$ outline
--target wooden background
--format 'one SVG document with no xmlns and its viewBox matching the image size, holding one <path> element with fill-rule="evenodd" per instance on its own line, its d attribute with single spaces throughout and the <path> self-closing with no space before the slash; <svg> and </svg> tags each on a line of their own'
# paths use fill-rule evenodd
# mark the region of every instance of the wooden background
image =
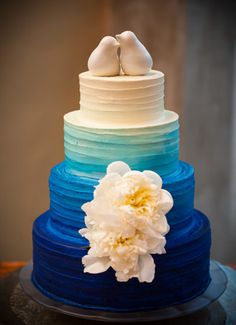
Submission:
<svg viewBox="0 0 236 325">
<path fill-rule="evenodd" d="M 236 142 L 232 120 L 233 113 L 234 65 L 235 61 L 233 48 L 235 41 L 232 4 L 228 2 L 221 4 L 209 1 L 204 2 L 177 0 L 87 0 L 25 1 L 9 1 L 2 6 L 0 24 L 2 33 L 1 46 L 1 87 L 0 92 L 1 122 L 1 220 L 0 230 L 1 260 L 29 259 L 31 255 L 31 229 L 33 220 L 49 206 L 47 183 L 50 167 L 63 160 L 63 114 L 78 107 L 79 98 L 77 74 L 87 69 L 86 65 L 88 56 L 103 36 L 116 34 L 128 29 L 133 30 L 143 42 L 152 54 L 155 68 L 164 72 L 166 76 L 165 98 L 166 108 L 174 110 L 180 114 L 181 122 L 181 157 L 190 162 L 196 167 L 197 186 L 196 205 L 209 215 L 212 223 L 214 244 L 212 251 L 212 256 L 224 262 L 235 260 L 233 245 L 236 213 L 235 199 L 236 177 L 231 177 L 235 161 L 232 154 Z"/>
</svg>

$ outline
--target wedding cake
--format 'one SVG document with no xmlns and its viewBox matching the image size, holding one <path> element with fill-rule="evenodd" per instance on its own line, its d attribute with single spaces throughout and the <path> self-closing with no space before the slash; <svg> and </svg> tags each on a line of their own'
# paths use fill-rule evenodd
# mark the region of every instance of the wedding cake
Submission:
<svg viewBox="0 0 236 325">
<path fill-rule="evenodd" d="M 50 201 L 50 209 L 35 220 L 33 227 L 33 265 L 32 282 L 46 296 L 65 304 L 82 308 L 115 312 L 129 312 L 159 309 L 187 302 L 202 294 L 210 284 L 209 264 L 211 239 L 209 222 L 206 216 L 194 208 L 194 168 L 187 163 L 179 160 L 179 126 L 177 113 L 164 109 L 164 73 L 152 69 L 152 59 L 144 46 L 132 32 L 127 31 L 115 37 L 105 36 L 91 55 L 88 62 L 89 71 L 80 74 L 80 109 L 64 115 L 64 138 L 65 160 L 52 168 L 49 179 Z"/>
</svg>

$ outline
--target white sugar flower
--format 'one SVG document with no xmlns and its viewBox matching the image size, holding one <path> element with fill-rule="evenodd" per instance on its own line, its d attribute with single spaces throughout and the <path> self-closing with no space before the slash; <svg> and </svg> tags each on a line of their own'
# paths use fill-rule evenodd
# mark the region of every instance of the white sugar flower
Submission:
<svg viewBox="0 0 236 325">
<path fill-rule="evenodd" d="M 114 162 L 108 166 L 106 175 L 100 181 L 94 192 L 94 198 L 91 202 L 85 203 L 82 207 L 86 214 L 85 219 L 86 228 L 79 230 L 80 234 L 88 239 L 90 243 L 90 248 L 87 255 L 83 257 L 82 261 L 85 267 L 84 271 L 91 273 L 98 273 L 106 271 L 111 266 L 116 272 L 117 281 L 126 281 L 133 277 L 137 277 L 141 281 L 152 282 L 155 272 L 155 265 L 150 254 L 161 254 L 166 252 L 164 248 L 166 241 L 164 235 L 170 230 L 165 215 L 173 205 L 173 200 L 169 192 L 162 189 L 162 181 L 159 175 L 151 171 L 131 171 L 128 165 L 122 162 Z"/>
<path fill-rule="evenodd" d="M 155 272 L 155 265 L 153 259 L 149 253 L 150 247 L 152 245 L 155 251 L 155 243 L 150 242 L 145 236 L 140 233 L 136 232 L 136 234 L 131 237 L 124 237 L 119 234 L 103 232 L 102 234 L 100 233 L 96 239 L 89 236 L 91 247 L 89 250 L 87 255 L 83 257 L 82 261 L 85 266 L 84 272 L 95 273 L 105 272 L 111 266 L 116 272 L 117 281 L 126 281 L 133 277 L 137 277 L 140 282 L 150 282 L 153 280 Z"/>
</svg>

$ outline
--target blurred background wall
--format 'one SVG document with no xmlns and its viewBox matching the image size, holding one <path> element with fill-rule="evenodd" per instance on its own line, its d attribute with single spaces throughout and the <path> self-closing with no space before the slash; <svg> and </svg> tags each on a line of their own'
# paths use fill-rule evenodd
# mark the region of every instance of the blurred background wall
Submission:
<svg viewBox="0 0 236 325">
<path fill-rule="evenodd" d="M 235 244 L 236 192 L 236 122 L 232 122 L 236 115 L 233 97 L 235 90 L 235 38 L 233 2 L 168 0 L 87 0 L 27 1 L 7 1 L 1 9 L 1 86 L 0 90 L 1 124 L 1 215 L 0 235 L 1 259 L 10 260 L 25 260 L 31 258 L 31 229 L 33 220 L 41 213 L 47 209 L 49 205 L 47 183 L 50 167 L 63 160 L 63 114 L 77 108 L 79 99 L 77 74 L 87 69 L 88 56 L 103 36 L 116 34 L 128 29 L 134 31 L 152 54 L 155 68 L 164 72 L 166 76 L 165 107 L 179 112 L 181 121 L 181 157 L 190 162 L 196 167 L 196 205 L 209 215 L 213 230 L 213 243 L 212 256 L 223 262 L 236 262 L 233 248 Z"/>
<path fill-rule="evenodd" d="M 232 261 L 236 262 L 236 158 L 236 101 L 236 5 L 235 1 L 186 1 L 186 50 L 184 87 L 184 113 L 185 127 L 183 136 L 184 158 L 194 165 L 196 174 L 196 206 L 208 215 L 211 221 L 213 240 L 212 256 L 217 259 L 228 262 Z"/>
</svg>

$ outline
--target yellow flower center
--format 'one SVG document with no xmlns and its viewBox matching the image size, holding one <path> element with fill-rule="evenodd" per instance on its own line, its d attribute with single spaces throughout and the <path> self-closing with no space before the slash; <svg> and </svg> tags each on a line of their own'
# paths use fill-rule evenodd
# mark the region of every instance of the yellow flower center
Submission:
<svg viewBox="0 0 236 325">
<path fill-rule="evenodd" d="M 131 239 L 127 237 L 123 237 L 121 236 L 117 238 L 115 243 L 113 245 L 114 248 L 117 248 L 119 246 L 124 246 L 128 244 L 129 244 Z"/>
<path fill-rule="evenodd" d="M 154 208 L 157 204 L 157 194 L 149 189 L 147 188 L 139 188 L 138 190 L 131 194 L 126 195 L 124 205 L 129 205 L 136 210 L 138 214 L 143 214 L 147 212 L 148 208 Z"/>
<path fill-rule="evenodd" d="M 119 239 L 118 237 L 117 244 L 121 244 L 121 245 L 125 244 L 128 240 L 128 238 L 120 237 Z"/>
</svg>

